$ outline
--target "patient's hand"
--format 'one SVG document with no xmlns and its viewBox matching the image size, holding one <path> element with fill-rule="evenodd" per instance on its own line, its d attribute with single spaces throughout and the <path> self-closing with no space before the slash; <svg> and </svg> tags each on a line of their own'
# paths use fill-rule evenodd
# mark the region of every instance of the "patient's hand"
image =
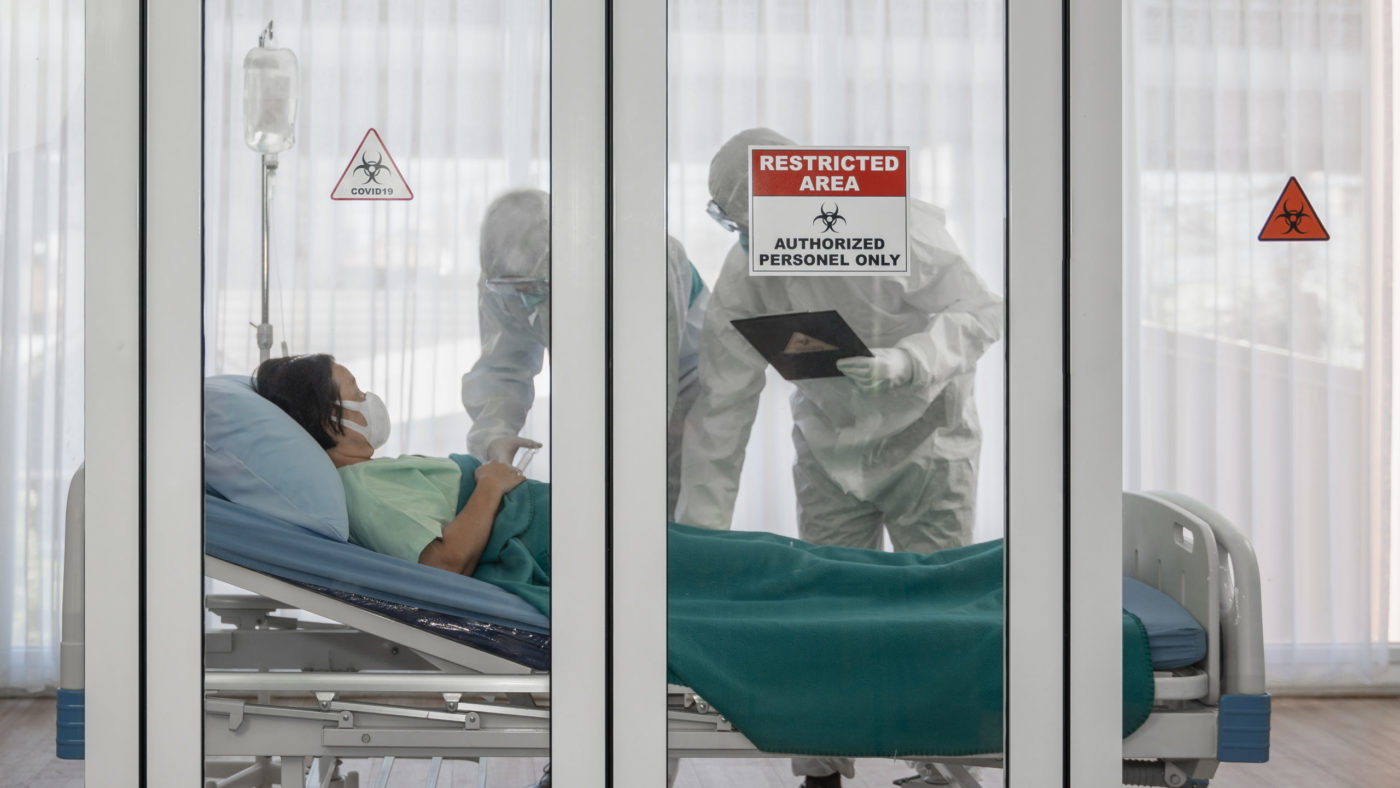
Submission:
<svg viewBox="0 0 1400 788">
<path fill-rule="evenodd" d="M 525 480 L 525 476 L 511 466 L 502 462 L 492 461 L 479 466 L 475 471 L 474 476 L 478 488 L 497 494 L 502 496 L 520 484 Z"/>
</svg>

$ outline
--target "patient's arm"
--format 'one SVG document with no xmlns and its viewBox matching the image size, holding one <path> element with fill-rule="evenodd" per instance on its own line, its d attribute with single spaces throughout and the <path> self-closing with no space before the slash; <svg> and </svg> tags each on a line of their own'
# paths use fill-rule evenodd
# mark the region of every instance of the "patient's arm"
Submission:
<svg viewBox="0 0 1400 788">
<path fill-rule="evenodd" d="M 441 537 L 428 544 L 419 555 L 419 563 L 466 575 L 473 573 L 489 540 L 496 515 L 504 495 L 524 480 L 524 476 L 510 466 L 499 462 L 487 462 L 475 471 L 476 485 L 464 507 L 453 520 L 445 526 Z"/>
</svg>

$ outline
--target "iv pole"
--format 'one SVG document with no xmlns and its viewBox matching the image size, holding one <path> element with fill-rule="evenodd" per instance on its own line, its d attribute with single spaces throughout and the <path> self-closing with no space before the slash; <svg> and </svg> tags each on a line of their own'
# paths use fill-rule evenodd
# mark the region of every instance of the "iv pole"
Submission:
<svg viewBox="0 0 1400 788">
<path fill-rule="evenodd" d="M 269 321 L 270 259 L 270 240 L 269 195 L 271 177 L 277 166 L 277 155 L 273 153 L 260 155 L 261 185 L 261 323 L 255 326 L 257 343 L 259 350 L 259 363 L 269 360 L 273 337 L 273 328 Z M 258 47 L 266 47 L 268 40 L 273 36 L 273 22 L 270 20 L 259 38 Z"/>
<path fill-rule="evenodd" d="M 261 314 L 261 322 L 255 326 L 260 363 L 268 360 L 273 340 L 273 327 L 269 322 L 270 235 L 269 216 L 269 199 L 270 181 L 277 167 L 277 153 L 261 155 Z"/>
<path fill-rule="evenodd" d="M 295 56 L 283 49 L 273 53 L 274 23 L 270 20 L 258 38 L 258 47 L 245 58 L 245 142 L 256 152 L 260 153 L 261 204 L 261 298 L 260 323 L 250 324 L 255 328 L 260 363 L 269 359 L 273 341 L 273 327 L 270 322 L 270 196 L 278 165 L 278 151 L 288 149 L 293 145 L 296 95 L 295 90 L 296 67 Z M 282 69 L 280 95 L 275 99 L 290 102 L 282 107 L 284 111 L 280 119 L 289 125 L 283 128 L 267 128 L 268 118 L 267 105 L 258 103 L 270 100 L 266 92 L 270 87 L 266 75 L 268 67 Z M 273 64 L 282 59 L 281 66 L 269 66 L 268 56 Z M 278 119 L 278 112 L 271 113 L 274 124 Z M 253 83 L 258 87 L 253 93 L 248 93 Z M 288 68 L 291 72 L 290 82 L 286 72 Z M 274 141 L 268 142 L 269 133 Z"/>
</svg>

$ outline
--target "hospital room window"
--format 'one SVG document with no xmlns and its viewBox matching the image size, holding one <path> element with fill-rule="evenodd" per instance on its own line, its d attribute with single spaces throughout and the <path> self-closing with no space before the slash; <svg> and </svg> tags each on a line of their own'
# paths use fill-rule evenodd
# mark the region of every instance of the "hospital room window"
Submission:
<svg viewBox="0 0 1400 788">
<path fill-rule="evenodd" d="M 1392 71 L 1397 20 L 1387 4 L 1357 0 L 1319 4 L 1159 0 L 1125 7 L 1126 276 L 1124 337 L 1126 489 L 1175 489 L 1209 502 L 1248 531 L 1261 561 L 1265 639 L 1271 684 L 1300 687 L 1363 686 L 1387 680 L 1389 644 L 1400 642 L 1400 520 L 1394 509 L 1397 475 L 1394 311 L 1396 104 Z M 1258 239 L 1290 177 L 1296 178 L 1330 240 L 1310 243 L 1269 243 Z"/>
</svg>

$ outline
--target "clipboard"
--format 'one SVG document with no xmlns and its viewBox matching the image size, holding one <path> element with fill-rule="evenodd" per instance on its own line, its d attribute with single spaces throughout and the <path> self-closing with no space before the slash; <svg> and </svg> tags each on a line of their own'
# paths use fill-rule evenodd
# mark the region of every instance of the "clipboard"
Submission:
<svg viewBox="0 0 1400 788">
<path fill-rule="evenodd" d="M 836 365 L 837 360 L 849 357 L 873 355 L 845 320 L 834 309 L 826 311 L 791 313 L 732 320 L 731 324 L 787 381 L 842 376 Z"/>
</svg>

